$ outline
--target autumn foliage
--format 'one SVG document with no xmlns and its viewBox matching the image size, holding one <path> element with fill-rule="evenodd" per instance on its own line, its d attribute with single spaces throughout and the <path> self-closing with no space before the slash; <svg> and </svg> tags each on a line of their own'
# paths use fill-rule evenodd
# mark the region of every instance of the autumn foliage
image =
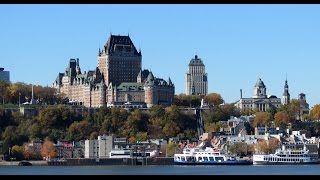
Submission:
<svg viewBox="0 0 320 180">
<path fill-rule="evenodd" d="M 261 139 L 260 140 L 256 145 L 256 151 L 262 153 L 274 153 L 277 148 L 279 148 L 279 140 L 275 138 L 270 138 L 269 140 Z"/>
<path fill-rule="evenodd" d="M 57 155 L 57 151 L 55 147 L 54 146 L 53 142 L 52 142 L 48 140 L 47 140 L 43 143 L 42 148 L 41 155 L 46 159 L 55 158 Z"/>
</svg>

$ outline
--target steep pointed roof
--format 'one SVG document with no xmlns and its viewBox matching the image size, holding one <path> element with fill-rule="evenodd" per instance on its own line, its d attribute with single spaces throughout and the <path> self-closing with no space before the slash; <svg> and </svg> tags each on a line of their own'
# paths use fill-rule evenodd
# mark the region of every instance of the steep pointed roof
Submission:
<svg viewBox="0 0 320 180">
<path fill-rule="evenodd" d="M 150 71 L 147 78 L 147 81 L 153 81 L 154 79 L 153 73 Z"/>
<path fill-rule="evenodd" d="M 173 86 L 173 84 L 170 77 L 169 76 L 168 82 L 169 86 Z"/>
<path fill-rule="evenodd" d="M 290 95 L 289 91 L 288 87 L 289 89 L 288 84 L 287 79 L 286 79 L 284 87 L 284 91 L 283 96 L 286 96 Z"/>
<path fill-rule="evenodd" d="M 139 53 L 131 40 L 129 36 L 114 35 L 110 35 L 110 36 L 104 47 L 107 54 L 112 54 L 117 51 L 133 52 L 134 55 L 140 55 L 141 57 L 141 53 Z"/>
<path fill-rule="evenodd" d="M 154 80 L 155 80 L 152 72 L 150 71 L 146 80 L 145 83 L 146 86 L 153 86 L 154 84 Z"/>
</svg>

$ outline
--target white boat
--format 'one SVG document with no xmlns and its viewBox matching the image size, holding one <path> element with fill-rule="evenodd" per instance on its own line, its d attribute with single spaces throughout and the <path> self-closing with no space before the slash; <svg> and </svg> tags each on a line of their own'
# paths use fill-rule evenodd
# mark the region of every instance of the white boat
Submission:
<svg viewBox="0 0 320 180">
<path fill-rule="evenodd" d="M 221 151 L 217 151 L 212 148 L 207 147 L 206 149 L 196 148 L 184 148 L 183 153 L 181 154 L 174 154 L 174 160 L 175 164 L 180 165 L 248 165 L 252 164 L 252 161 L 247 159 L 236 159 L 235 157 L 227 155 L 219 152 Z"/>
<path fill-rule="evenodd" d="M 292 148 L 286 148 L 285 145 L 282 145 L 282 148 L 277 149 L 275 153 L 273 154 L 254 154 L 253 157 L 253 163 L 254 165 L 267 164 L 276 164 L 274 165 L 283 164 L 315 164 L 319 163 L 319 157 L 318 152 L 311 152 L 307 149 L 305 145 L 302 149 Z"/>
<path fill-rule="evenodd" d="M 159 154 L 157 150 L 145 150 L 145 152 L 139 151 L 141 152 L 135 152 L 131 149 L 112 149 L 110 153 L 109 152 L 109 157 L 112 158 L 123 158 L 140 157 L 153 157 L 158 155 Z"/>
</svg>

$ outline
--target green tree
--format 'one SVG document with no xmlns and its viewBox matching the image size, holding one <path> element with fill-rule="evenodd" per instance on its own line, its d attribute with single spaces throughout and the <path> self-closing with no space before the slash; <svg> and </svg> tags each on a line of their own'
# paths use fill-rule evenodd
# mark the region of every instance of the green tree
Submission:
<svg viewBox="0 0 320 180">
<path fill-rule="evenodd" d="M 248 147 L 247 143 L 239 142 L 237 143 L 235 143 L 229 147 L 229 151 L 232 153 L 237 155 L 238 156 L 244 156 L 248 154 Z"/>
<path fill-rule="evenodd" d="M 148 132 L 138 132 L 136 135 L 136 140 L 140 142 L 142 141 L 146 141 L 148 136 L 147 133 Z"/>
<path fill-rule="evenodd" d="M 177 152 L 175 151 L 179 150 L 179 145 L 173 142 L 169 142 L 167 145 L 166 150 L 166 154 L 167 152 L 166 156 L 169 157 L 173 157 L 173 155 Z"/>
<path fill-rule="evenodd" d="M 84 139 L 88 139 L 89 138 L 91 133 L 92 133 L 92 128 L 90 128 L 89 123 L 88 121 L 84 120 L 83 121 L 77 122 L 77 121 L 71 124 L 67 130 L 66 134 L 66 139 L 69 141 L 79 141 Z"/>
<path fill-rule="evenodd" d="M 22 160 L 23 158 L 23 148 L 22 146 L 14 145 L 11 149 L 11 157 L 15 158 L 17 160 Z"/>
<path fill-rule="evenodd" d="M 182 94 L 174 96 L 174 98 L 173 105 L 177 106 L 190 107 L 199 107 L 201 103 L 201 99 L 202 97 L 198 95 L 189 95 Z"/>
<path fill-rule="evenodd" d="M 205 132 L 218 132 L 221 130 L 219 129 L 227 126 L 225 125 L 220 122 L 214 122 L 212 123 L 206 123 L 204 124 Z"/>
</svg>

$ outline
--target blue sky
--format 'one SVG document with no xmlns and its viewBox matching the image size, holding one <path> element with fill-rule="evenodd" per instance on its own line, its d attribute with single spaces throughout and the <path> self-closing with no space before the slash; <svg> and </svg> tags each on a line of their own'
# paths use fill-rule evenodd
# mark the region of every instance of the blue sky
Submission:
<svg viewBox="0 0 320 180">
<path fill-rule="evenodd" d="M 0 65 L 10 72 L 11 82 L 23 82 L 36 85 L 51 86 L 59 72 L 64 72 L 70 58 L 79 58 L 82 71 L 94 70 L 97 65 L 97 57 L 98 49 L 104 45 L 111 33 L 117 35 L 125 35 L 129 34 L 136 47 L 142 51 L 142 68 L 151 70 L 155 76 L 166 79 L 170 77 L 175 85 L 176 94 L 185 93 L 185 75 L 187 71 L 189 61 L 197 54 L 204 62 L 208 75 L 209 87 L 207 91 L 221 94 L 225 101 L 229 103 L 237 101 L 240 96 L 240 89 L 243 89 L 243 97 L 252 97 L 254 84 L 260 77 L 264 82 L 267 88 L 267 93 L 282 97 L 284 83 L 287 74 L 291 98 L 297 98 L 299 93 L 304 92 L 310 107 L 316 104 L 320 104 L 319 62 L 320 52 L 320 5 L 316 4 L 287 4 L 277 5 L 241 4 L 173 5 L 144 5 L 134 4 L 128 5 L 104 4 L 78 5 L 74 4 L 58 5 L 27 5 L 0 4 Z"/>
</svg>

